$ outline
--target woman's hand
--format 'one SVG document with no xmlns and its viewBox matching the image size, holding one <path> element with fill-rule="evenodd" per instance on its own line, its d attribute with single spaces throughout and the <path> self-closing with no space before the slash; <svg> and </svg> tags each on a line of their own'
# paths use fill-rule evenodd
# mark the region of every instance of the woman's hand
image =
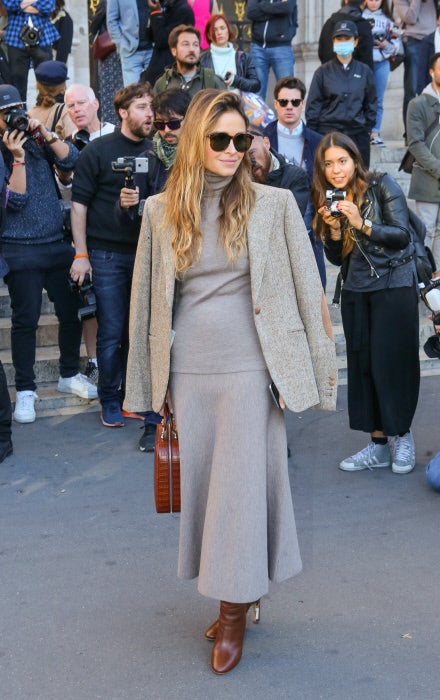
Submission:
<svg viewBox="0 0 440 700">
<path fill-rule="evenodd" d="M 341 230 L 339 219 L 338 217 L 334 217 L 330 210 L 326 206 L 322 206 L 322 207 L 318 209 L 318 214 L 322 217 L 325 224 L 329 227 L 330 231 L 330 236 L 332 240 L 341 240 L 342 235 Z"/>
<path fill-rule="evenodd" d="M 164 403 L 159 411 L 159 414 L 163 417 L 164 417 L 165 411 L 165 404 L 169 405 L 168 406 L 169 412 L 173 414 L 173 412 L 174 414 L 172 401 L 171 396 L 169 388 L 166 393 L 166 395 Z"/>
<path fill-rule="evenodd" d="M 279 396 L 279 404 L 281 409 L 284 410 L 286 409 L 286 403 L 280 393 Z"/>
<path fill-rule="evenodd" d="M 347 199 L 337 201 L 336 206 L 337 210 L 341 213 L 341 215 L 346 217 L 350 226 L 358 230 L 362 229 L 363 222 L 363 218 L 360 213 L 358 206 L 353 202 Z"/>
</svg>

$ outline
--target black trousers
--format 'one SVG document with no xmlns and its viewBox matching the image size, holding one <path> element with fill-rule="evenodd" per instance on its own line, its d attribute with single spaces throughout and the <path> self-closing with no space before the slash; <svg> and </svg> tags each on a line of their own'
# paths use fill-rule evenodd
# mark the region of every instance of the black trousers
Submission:
<svg viewBox="0 0 440 700">
<path fill-rule="evenodd" d="M 357 133 L 353 134 L 348 131 L 344 132 L 352 139 L 357 146 L 361 154 L 366 169 L 368 169 L 370 164 L 370 153 L 371 149 L 370 140 L 370 134 L 366 131 L 361 133 Z"/>
<path fill-rule="evenodd" d="M 74 253 L 73 248 L 62 240 L 51 244 L 35 245 L 3 244 L 3 254 L 11 269 L 5 278 L 9 291 L 12 311 L 11 346 L 15 375 L 16 390 L 36 390 L 34 369 L 36 346 L 36 333 L 41 310 L 43 288 L 47 290 L 49 299 L 53 302 L 59 323 L 58 340 L 60 355 L 60 376 L 65 377 L 72 377 L 79 372 L 82 325 L 78 318 L 79 296 L 70 291 L 67 280 Z"/>
<path fill-rule="evenodd" d="M 23 101 L 26 102 L 28 78 L 28 74 L 31 62 L 34 69 L 42 62 L 52 59 L 52 52 L 50 46 L 39 46 L 20 48 L 8 46 L 9 65 L 11 74 L 12 83 L 18 90 Z"/>
<path fill-rule="evenodd" d="M 342 290 L 341 310 L 347 350 L 348 388 L 348 407 L 350 428 L 367 432 L 381 430 L 387 435 L 392 436 L 407 432 L 410 428 L 417 405 L 420 379 L 418 298 L 415 287 L 403 287 L 364 293 Z"/>
<path fill-rule="evenodd" d="M 6 378 L 3 366 L 0 360 L 0 442 L 7 442 L 11 437 L 11 430 L 12 414 L 10 397 L 7 385 Z"/>
</svg>

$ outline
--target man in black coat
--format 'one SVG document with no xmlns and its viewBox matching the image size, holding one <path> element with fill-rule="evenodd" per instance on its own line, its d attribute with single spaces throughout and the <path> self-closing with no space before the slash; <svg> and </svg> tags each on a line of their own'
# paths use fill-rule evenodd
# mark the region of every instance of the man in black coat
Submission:
<svg viewBox="0 0 440 700">
<path fill-rule="evenodd" d="M 335 24 L 343 21 L 350 20 L 356 24 L 358 35 L 358 44 L 355 50 L 353 58 L 366 64 L 373 70 L 373 39 L 370 22 L 362 17 L 362 11 L 366 4 L 365 0 L 344 0 L 344 3 L 340 10 L 332 14 L 328 20 L 324 23 L 319 39 L 318 55 L 322 64 L 334 58 L 332 38 Z"/>
<path fill-rule="evenodd" d="M 148 0 L 148 4 L 150 8 L 150 26 L 151 38 L 154 44 L 153 53 L 148 68 L 141 74 L 141 82 L 147 81 L 153 86 L 158 78 L 159 78 L 167 67 L 174 63 L 174 59 L 169 48 L 168 39 L 169 35 L 172 29 L 177 26 L 182 24 L 189 25 L 195 25 L 195 17 L 192 9 L 186 0 L 162 0 L 162 2 L 152 0 Z"/>
<path fill-rule="evenodd" d="M 326 282 L 325 266 L 322 247 L 318 245 L 311 229 L 311 221 L 313 217 L 313 209 L 310 198 L 310 184 L 306 170 L 294 164 L 288 163 L 284 157 L 271 148 L 269 139 L 259 127 L 251 126 L 248 130 L 254 137 L 249 153 L 252 167 L 252 176 L 254 181 L 263 184 L 278 188 L 289 189 L 294 196 L 306 225 L 315 256 L 324 289 Z"/>
</svg>

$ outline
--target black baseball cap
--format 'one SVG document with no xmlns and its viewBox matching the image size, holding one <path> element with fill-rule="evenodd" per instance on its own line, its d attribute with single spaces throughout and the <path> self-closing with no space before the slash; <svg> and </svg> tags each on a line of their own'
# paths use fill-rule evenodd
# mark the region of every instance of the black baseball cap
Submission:
<svg viewBox="0 0 440 700">
<path fill-rule="evenodd" d="M 336 23 L 333 31 L 332 38 L 338 37 L 339 36 L 358 37 L 358 31 L 355 23 L 351 21 L 342 21 Z"/>
</svg>

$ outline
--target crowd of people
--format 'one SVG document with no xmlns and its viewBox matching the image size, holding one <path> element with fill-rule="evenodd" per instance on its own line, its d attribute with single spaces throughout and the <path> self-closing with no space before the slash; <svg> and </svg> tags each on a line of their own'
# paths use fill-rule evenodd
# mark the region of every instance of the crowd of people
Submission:
<svg viewBox="0 0 440 700">
<path fill-rule="evenodd" d="M 283 581 L 302 569 L 289 484 L 284 410 L 335 409 L 337 388 L 335 345 L 325 296 L 326 260 L 342 269 L 341 311 L 347 346 L 349 427 L 372 435 L 368 446 L 338 464 L 345 472 L 389 466 L 395 474 L 407 474 L 416 466 L 412 426 L 419 390 L 418 282 L 408 203 L 392 176 L 370 171 L 370 148 L 380 148 L 384 93 L 393 64 L 405 51 L 405 138 L 415 160 L 410 193 L 427 228 L 431 260 L 439 259 L 437 223 L 440 200 L 439 120 L 440 52 L 436 4 L 431 0 L 395 1 L 393 16 L 386 0 L 346 0 L 324 24 L 319 41 L 320 65 L 308 86 L 294 74 L 293 38 L 298 25 L 296 0 L 247 0 L 252 42 L 248 53 L 235 47 L 230 21 L 207 1 L 101 0 L 91 27 L 96 38 L 108 34 L 113 44 L 97 63 L 97 95 L 89 85 L 70 83 L 60 29 L 68 24 L 64 3 L 51 0 L 3 0 L 7 25 L 3 35 L 9 58 L 9 77 L 0 84 L 0 127 L 2 135 L 0 170 L 2 228 L 0 266 L 11 300 L 11 344 L 16 393 L 13 415 L 4 371 L 0 365 L 0 463 L 12 453 L 11 422 L 28 423 L 36 421 L 35 351 L 43 289 L 47 291 L 59 321 L 59 391 L 100 401 L 100 421 L 105 428 L 122 428 L 128 418 L 144 421 L 139 450 L 153 452 L 157 426 L 166 406 L 177 416 L 181 463 L 181 517 L 178 573 L 183 578 L 197 578 L 200 593 L 220 600 L 219 616 L 204 634 L 213 644 L 211 663 L 214 673 L 226 674 L 240 662 L 248 609 L 267 592 L 269 580 Z M 265 102 L 270 69 L 277 78 L 272 99 L 277 119 L 265 124 L 248 118 L 241 95 L 252 92 Z M 28 71 L 32 61 L 37 81 L 37 103 L 29 110 L 26 105 Z M 80 370 L 80 343 L 83 336 L 88 358 L 84 375 Z M 432 53 L 425 64 L 421 47 L 430 42 Z M 429 76 L 418 89 L 420 71 Z M 398 341 L 399 354 L 388 351 Z"/>
</svg>

